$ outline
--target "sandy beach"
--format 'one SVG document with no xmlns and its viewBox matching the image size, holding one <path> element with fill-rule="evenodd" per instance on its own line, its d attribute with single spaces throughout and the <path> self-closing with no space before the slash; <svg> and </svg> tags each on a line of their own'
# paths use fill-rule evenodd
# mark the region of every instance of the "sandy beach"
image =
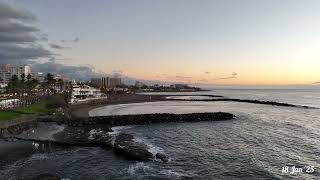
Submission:
<svg viewBox="0 0 320 180">
<path fill-rule="evenodd" d="M 111 95 L 107 97 L 109 98 L 100 101 L 98 100 L 90 101 L 84 104 L 78 104 L 72 105 L 68 111 L 69 115 L 73 118 L 80 118 L 89 117 L 89 111 L 93 109 L 108 105 L 124 104 L 133 103 L 151 102 L 160 101 L 165 101 L 167 100 L 165 95 L 148 95 L 128 94 L 122 94 L 120 95 Z"/>
</svg>

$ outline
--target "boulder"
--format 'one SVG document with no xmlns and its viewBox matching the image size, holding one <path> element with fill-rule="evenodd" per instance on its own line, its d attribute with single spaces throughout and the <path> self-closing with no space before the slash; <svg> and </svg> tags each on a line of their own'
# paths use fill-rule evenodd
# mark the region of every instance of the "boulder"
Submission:
<svg viewBox="0 0 320 180">
<path fill-rule="evenodd" d="M 94 129 L 94 128 L 89 126 L 83 127 L 72 127 L 68 126 L 63 131 L 56 134 L 54 136 L 56 142 L 60 142 L 66 144 L 78 146 L 93 146 L 91 145 L 105 147 L 110 147 L 112 139 L 108 132 L 99 128 L 98 129 Z M 105 129 L 110 130 L 109 126 L 104 128 Z"/>
<path fill-rule="evenodd" d="M 112 147 L 112 142 L 113 138 L 108 134 L 108 132 L 102 129 L 93 129 L 89 132 L 89 136 L 88 139 L 90 140 L 91 144 L 97 145 L 103 147 Z"/>
<path fill-rule="evenodd" d="M 153 158 L 153 154 L 152 153 L 148 151 L 148 147 L 144 144 L 139 142 L 134 141 L 134 139 L 132 135 L 122 133 L 116 137 L 114 145 L 114 149 L 115 153 L 126 157 L 127 159 L 141 161 L 147 161 L 152 159 Z"/>
<path fill-rule="evenodd" d="M 169 160 L 169 159 L 165 154 L 161 153 L 157 153 L 156 156 L 157 159 L 159 159 L 164 162 L 168 162 Z"/>
</svg>

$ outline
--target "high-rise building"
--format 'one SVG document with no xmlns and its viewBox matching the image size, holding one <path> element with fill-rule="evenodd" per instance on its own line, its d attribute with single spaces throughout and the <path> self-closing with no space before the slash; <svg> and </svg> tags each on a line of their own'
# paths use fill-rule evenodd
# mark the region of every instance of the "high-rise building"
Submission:
<svg viewBox="0 0 320 180">
<path fill-rule="evenodd" d="M 114 88 L 120 85 L 121 85 L 121 78 L 116 78 L 104 77 L 102 78 L 92 78 L 91 80 L 91 84 L 93 87 L 105 89 Z"/>
<path fill-rule="evenodd" d="M 4 64 L 6 65 L 2 65 L 0 69 L 0 84 L 4 85 L 9 83 L 10 79 L 12 75 L 11 74 L 12 70 L 12 66 L 9 64 Z"/>
<path fill-rule="evenodd" d="M 26 76 L 31 75 L 31 67 L 27 65 L 18 65 L 14 66 L 10 64 L 5 64 L 1 66 L 0 71 L 0 83 L 3 84 L 8 84 L 10 80 L 13 75 L 17 75 L 18 78 L 20 78 L 23 73 Z"/>
<path fill-rule="evenodd" d="M 109 78 L 109 86 L 107 87 L 112 88 L 122 85 L 121 84 L 121 78 Z"/>
<path fill-rule="evenodd" d="M 10 71 L 12 76 L 13 75 L 17 75 L 18 77 L 19 79 L 23 73 L 26 76 L 31 75 L 31 67 L 28 65 L 18 65 L 16 66 L 11 66 Z M 10 66 L 5 66 L 8 67 Z"/>
<path fill-rule="evenodd" d="M 4 84 L 2 85 L 7 84 L 8 84 L 10 80 L 11 76 L 11 73 L 7 71 L 5 71 L 1 69 L 0 72 L 0 84 Z"/>
<path fill-rule="evenodd" d="M 23 72 L 25 75 L 26 76 L 31 75 L 31 67 L 27 65 L 24 65 L 23 68 Z"/>
<path fill-rule="evenodd" d="M 12 71 L 12 65 L 10 64 L 5 64 L 1 66 L 1 69 L 5 71 L 10 72 Z"/>
</svg>

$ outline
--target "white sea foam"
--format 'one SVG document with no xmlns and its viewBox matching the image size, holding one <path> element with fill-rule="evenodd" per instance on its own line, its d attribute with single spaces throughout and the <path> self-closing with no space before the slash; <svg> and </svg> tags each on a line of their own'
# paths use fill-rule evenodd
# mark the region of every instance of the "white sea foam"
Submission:
<svg viewBox="0 0 320 180">
<path fill-rule="evenodd" d="M 161 170 L 160 173 L 170 177 L 172 178 L 173 177 L 181 178 L 179 177 L 190 176 L 184 173 L 174 172 L 176 171 L 170 170 Z"/>
<path fill-rule="evenodd" d="M 127 171 L 130 175 L 132 175 L 136 174 L 137 171 L 141 171 L 145 172 L 146 170 L 150 170 L 151 168 L 151 167 L 142 162 L 138 162 L 138 163 L 133 164 L 135 165 L 130 165 Z"/>
<path fill-rule="evenodd" d="M 135 137 L 133 140 L 138 143 L 142 143 L 146 145 L 148 147 L 148 151 L 154 155 L 156 155 L 158 153 L 163 153 L 164 151 L 163 149 L 152 144 L 145 139 L 143 138 L 139 138 Z"/>
<path fill-rule="evenodd" d="M 109 132 L 109 135 L 116 136 L 118 134 L 122 132 L 122 130 L 132 128 L 132 126 L 115 126 L 117 127 L 112 127 L 112 132 Z"/>
<path fill-rule="evenodd" d="M 104 132 L 100 129 L 93 129 L 91 130 L 90 130 L 88 139 L 91 140 L 93 140 L 95 135 L 103 133 Z"/>
</svg>

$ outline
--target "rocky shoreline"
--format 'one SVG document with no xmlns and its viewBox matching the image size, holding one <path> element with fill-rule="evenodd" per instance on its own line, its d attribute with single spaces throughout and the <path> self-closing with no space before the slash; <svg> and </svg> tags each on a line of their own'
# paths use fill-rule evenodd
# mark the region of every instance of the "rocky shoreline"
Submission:
<svg viewBox="0 0 320 180">
<path fill-rule="evenodd" d="M 216 112 L 214 113 L 203 113 L 181 114 L 171 114 L 167 113 L 161 114 L 122 115 L 120 116 L 107 116 L 72 119 L 70 119 L 60 116 L 55 116 L 38 118 L 34 121 L 23 123 L 16 127 L 6 131 L 1 130 L 3 138 L 11 141 L 20 140 L 34 142 L 41 144 L 43 147 L 47 144 L 54 144 L 60 146 L 93 146 L 112 149 L 114 150 L 115 154 L 122 156 L 130 160 L 143 161 L 158 159 L 163 162 L 168 162 L 169 158 L 165 154 L 161 153 L 152 154 L 149 150 L 147 145 L 142 142 L 136 141 L 134 136 L 127 134 L 120 134 L 112 135 L 112 127 L 118 126 L 137 125 L 145 125 L 157 123 L 170 123 L 189 122 L 212 121 L 218 121 L 231 120 L 235 118 L 233 114 L 222 112 Z"/>
<path fill-rule="evenodd" d="M 9 141 L 24 141 L 37 144 L 41 147 L 46 147 L 53 144 L 62 148 L 83 146 L 86 147 L 99 147 L 108 149 L 112 149 L 114 153 L 129 160 L 142 161 L 149 161 L 157 160 L 162 162 L 166 162 L 170 161 L 169 156 L 164 153 L 151 153 L 148 146 L 141 141 L 137 141 L 135 137 L 130 134 L 113 134 L 112 126 L 144 125 L 160 123 L 173 123 L 211 121 L 218 121 L 231 120 L 236 117 L 232 114 L 224 112 L 181 114 L 168 114 L 170 113 L 154 114 L 122 115 L 116 116 L 107 116 L 89 117 L 88 111 L 98 107 L 115 104 L 162 101 L 227 101 L 249 103 L 288 107 L 312 108 L 312 107 L 267 101 L 232 99 L 214 95 L 191 95 L 194 96 L 201 96 L 214 97 L 214 99 L 166 99 L 169 95 L 127 95 L 125 96 L 115 96 L 107 101 L 96 101 L 85 104 L 77 105 L 73 106 L 66 112 L 65 116 L 39 116 L 27 121 L 22 121 L 18 123 L 11 123 L 6 126 L 0 126 L 0 138 Z M 49 127 L 58 127 L 54 130 L 50 129 L 47 130 L 43 128 L 44 123 Z M 190 96 L 188 95 L 171 95 L 174 96 Z M 45 135 L 40 134 L 44 132 Z"/>
</svg>

